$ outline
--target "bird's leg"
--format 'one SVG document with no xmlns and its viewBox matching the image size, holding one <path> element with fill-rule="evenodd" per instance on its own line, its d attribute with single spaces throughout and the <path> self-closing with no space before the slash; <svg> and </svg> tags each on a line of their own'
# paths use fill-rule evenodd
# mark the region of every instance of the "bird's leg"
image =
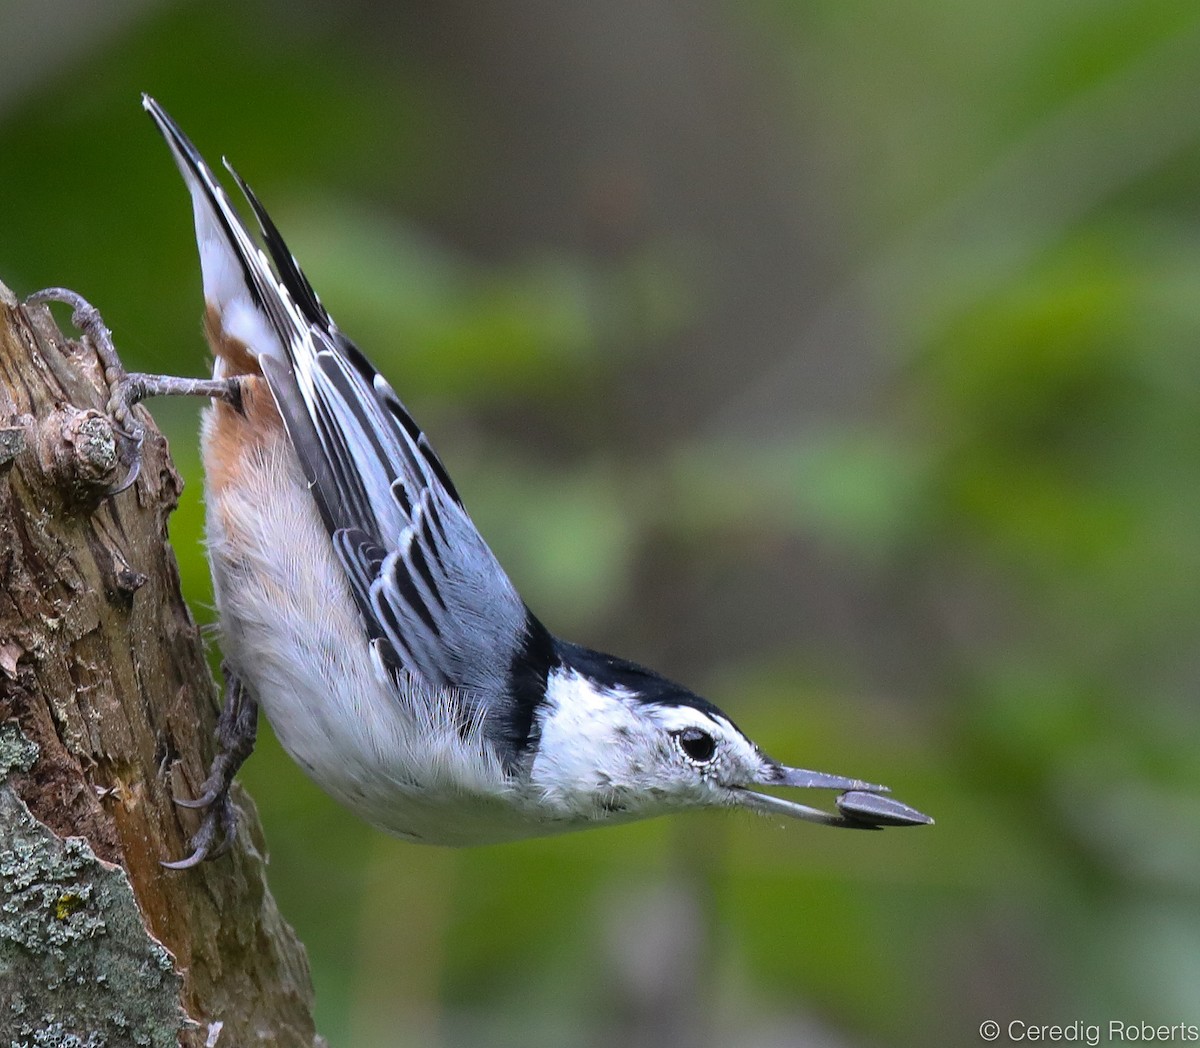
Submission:
<svg viewBox="0 0 1200 1048">
<path fill-rule="evenodd" d="M 190 842 L 193 851 L 187 858 L 173 862 L 163 861 L 162 866 L 172 869 L 187 869 L 224 854 L 231 847 L 236 831 L 237 814 L 229 794 L 236 772 L 253 751 L 257 732 L 258 706 L 236 673 L 224 662 L 221 668 L 225 679 L 225 700 L 215 731 L 218 748 L 199 797 L 192 799 L 175 798 L 175 802 L 185 808 L 204 809 L 204 815 L 199 829 Z"/>
<path fill-rule="evenodd" d="M 224 399 L 237 407 L 241 400 L 240 382 L 237 378 L 219 379 L 195 379 L 127 372 L 115 350 L 110 332 L 97 309 L 79 294 L 69 289 L 54 287 L 36 292 L 28 297 L 27 302 L 39 303 L 55 301 L 72 306 L 72 323 L 90 342 L 103 368 L 110 395 L 107 410 L 114 421 L 118 432 L 128 443 L 122 454 L 127 471 L 124 478 L 108 490 L 108 496 L 120 493 L 133 484 L 140 470 L 144 428 L 132 411 L 133 406 L 150 396 L 185 395 Z"/>
</svg>

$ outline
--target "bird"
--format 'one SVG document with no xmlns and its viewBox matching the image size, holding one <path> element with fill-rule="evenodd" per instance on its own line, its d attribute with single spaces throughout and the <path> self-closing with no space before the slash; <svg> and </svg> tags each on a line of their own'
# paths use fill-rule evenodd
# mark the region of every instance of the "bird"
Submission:
<svg viewBox="0 0 1200 1048">
<path fill-rule="evenodd" d="M 204 811 L 189 857 L 163 865 L 183 869 L 224 853 L 236 837 L 236 813 L 229 792 L 236 771 L 252 750 L 260 705 L 284 749 L 326 793 L 381 831 L 415 842 L 454 846 L 508 842 L 703 808 L 738 808 L 841 827 L 866 829 L 931 823 L 931 818 L 892 798 L 882 784 L 790 767 L 766 755 L 718 706 L 646 667 L 557 637 L 527 606 L 470 518 L 447 469 L 390 384 L 332 319 L 254 192 L 225 160 L 257 223 L 257 239 L 200 153 L 158 102 L 143 94 L 143 105 L 167 143 L 192 200 L 204 296 L 204 329 L 215 359 L 211 381 L 142 376 L 126 384 L 126 402 L 156 394 L 197 393 L 211 398 L 201 420 L 208 555 L 212 572 L 226 685 L 213 766 L 197 797 L 178 802 Z M 837 791 L 833 812 L 765 791 L 775 788 Z"/>
</svg>

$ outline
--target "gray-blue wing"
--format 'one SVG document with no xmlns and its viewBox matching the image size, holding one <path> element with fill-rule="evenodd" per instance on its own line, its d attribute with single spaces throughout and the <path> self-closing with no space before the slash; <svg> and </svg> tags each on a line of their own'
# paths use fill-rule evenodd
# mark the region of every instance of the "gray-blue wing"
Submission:
<svg viewBox="0 0 1200 1048">
<path fill-rule="evenodd" d="M 474 715 L 508 699 L 509 668 L 525 641 L 528 614 L 524 604 L 465 511 L 444 467 L 389 385 L 354 346 L 333 328 L 314 329 L 312 367 L 297 367 L 300 391 L 314 427 L 315 443 L 297 449 L 302 461 L 317 459 L 322 467 L 311 471 L 316 496 L 347 577 L 372 634 L 396 665 L 436 688 L 459 690 Z"/>
</svg>

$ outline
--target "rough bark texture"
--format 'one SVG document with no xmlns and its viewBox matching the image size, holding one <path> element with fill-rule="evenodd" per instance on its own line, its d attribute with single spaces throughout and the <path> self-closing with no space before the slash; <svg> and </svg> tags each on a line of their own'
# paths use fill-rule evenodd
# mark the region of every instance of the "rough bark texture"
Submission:
<svg viewBox="0 0 1200 1048">
<path fill-rule="evenodd" d="M 196 816 L 172 804 L 172 795 L 196 796 L 212 755 L 212 732 L 219 701 L 196 626 L 181 596 L 176 563 L 166 540 L 166 523 L 182 486 L 161 435 L 143 411 L 147 432 L 141 475 L 132 488 L 108 500 L 101 492 L 121 474 L 113 431 L 102 411 L 108 396 L 91 345 L 64 340 L 44 306 L 24 308 L 0 287 L 0 1045 L 319 1046 L 311 1016 L 311 982 L 304 950 L 280 916 L 265 885 L 261 831 L 251 802 L 239 793 L 240 829 L 232 854 L 185 873 L 164 870 L 158 860 L 183 856 Z"/>
</svg>

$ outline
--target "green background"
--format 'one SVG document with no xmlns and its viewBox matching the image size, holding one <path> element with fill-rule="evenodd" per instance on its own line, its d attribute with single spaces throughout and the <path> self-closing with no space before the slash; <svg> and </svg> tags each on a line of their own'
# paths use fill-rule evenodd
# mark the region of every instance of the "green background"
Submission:
<svg viewBox="0 0 1200 1048">
<path fill-rule="evenodd" d="M 206 368 L 189 201 L 138 96 L 151 91 L 213 160 L 227 154 L 269 207 L 333 314 L 391 379 L 443 455 L 477 521 L 530 604 L 559 633 L 658 667 L 719 703 L 770 753 L 792 764 L 882 781 L 939 821 L 934 829 L 855 835 L 737 815 L 701 814 L 525 844 L 456 852 L 405 845 L 371 832 L 313 788 L 267 735 L 242 775 L 266 822 L 272 889 L 310 950 L 320 1027 L 334 1046 L 969 1046 L 982 1021 L 1200 1023 L 1200 807 L 1197 788 L 1200 580 L 1200 9 L 1186 3 L 551 0 L 401 3 L 0 0 L 0 278 L 20 293 L 62 283 L 100 304 L 130 367 L 198 375 Z M 170 527 L 197 618 L 211 620 L 193 403 L 153 402 L 189 486 Z"/>
</svg>

